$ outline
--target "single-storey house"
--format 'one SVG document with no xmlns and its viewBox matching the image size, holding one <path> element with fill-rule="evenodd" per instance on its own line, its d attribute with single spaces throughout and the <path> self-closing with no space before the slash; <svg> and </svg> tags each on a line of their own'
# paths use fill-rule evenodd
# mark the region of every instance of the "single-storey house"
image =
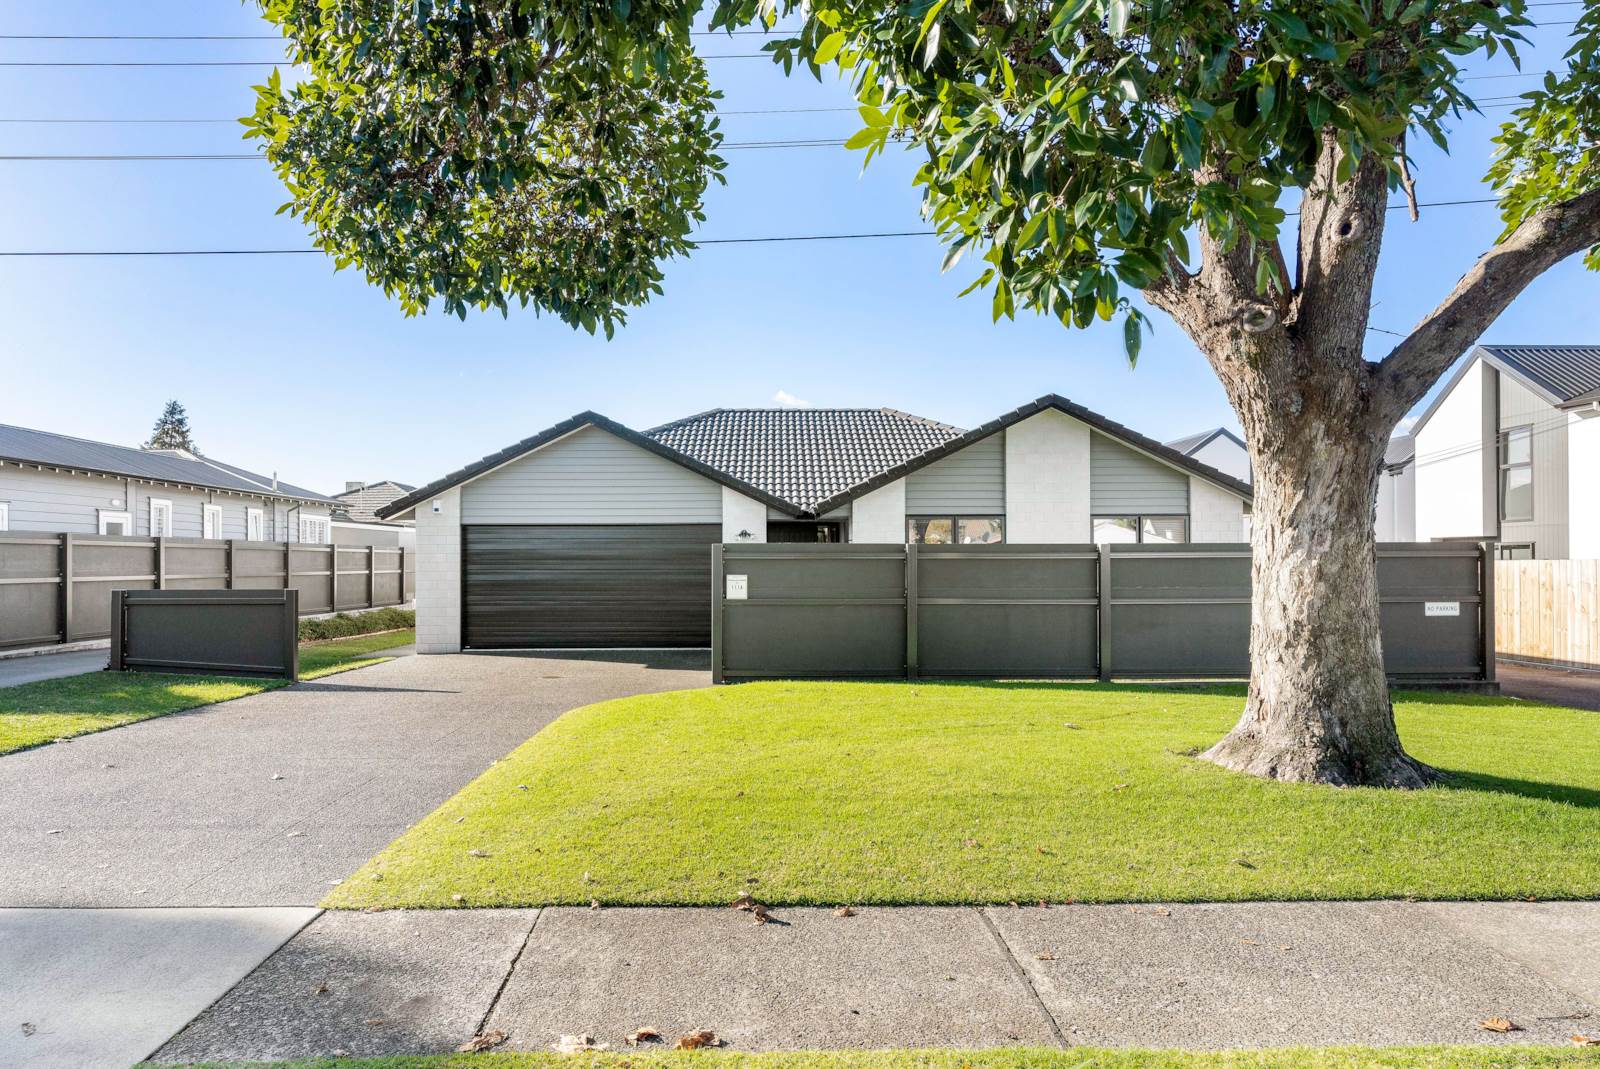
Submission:
<svg viewBox="0 0 1600 1069">
<path fill-rule="evenodd" d="M 1600 559 L 1600 499 L 1582 473 L 1600 472 L 1600 345 L 1488 345 L 1473 349 L 1411 429 L 1415 444 L 1416 537 L 1420 540 L 1495 540 L 1503 559 Z"/>
<path fill-rule="evenodd" d="M 332 514 L 332 540 L 337 545 L 374 545 L 382 547 L 400 547 L 412 552 L 416 546 L 413 521 L 384 521 L 376 517 L 376 510 L 414 491 L 417 487 L 393 480 L 380 480 L 375 482 L 347 481 L 344 491 L 331 495 L 338 503 Z"/>
<path fill-rule="evenodd" d="M 709 645 L 711 545 L 719 542 L 992 543 L 1241 542 L 1250 485 L 1059 396 L 1048 395 L 969 431 L 890 409 L 717 409 L 640 432 L 588 411 L 469 465 L 378 509 L 380 519 L 416 521 L 418 650 L 433 653 L 470 648 L 696 647 Z"/>
<path fill-rule="evenodd" d="M 1252 482 L 1250 461 L 1246 444 L 1238 435 L 1223 427 L 1216 427 L 1167 442 L 1168 446 L 1185 455 L 1246 482 Z"/>
<path fill-rule="evenodd" d="M 325 543 L 331 540 L 331 513 L 337 502 L 321 494 L 184 450 L 134 448 L 14 426 L 0 425 L 0 530 Z"/>
</svg>

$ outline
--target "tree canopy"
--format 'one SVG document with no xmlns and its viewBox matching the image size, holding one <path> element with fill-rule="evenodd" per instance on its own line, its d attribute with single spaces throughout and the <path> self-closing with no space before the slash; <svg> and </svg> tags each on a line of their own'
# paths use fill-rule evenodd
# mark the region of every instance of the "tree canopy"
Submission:
<svg viewBox="0 0 1600 1069">
<path fill-rule="evenodd" d="M 150 439 L 142 447 L 148 449 L 181 449 L 193 452 L 198 452 L 192 436 L 186 411 L 183 405 L 176 400 L 168 400 L 154 425 Z"/>
</svg>

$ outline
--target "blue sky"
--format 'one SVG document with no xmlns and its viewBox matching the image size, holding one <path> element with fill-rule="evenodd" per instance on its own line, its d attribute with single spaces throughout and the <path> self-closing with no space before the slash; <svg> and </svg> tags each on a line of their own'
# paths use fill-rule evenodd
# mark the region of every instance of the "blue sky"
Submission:
<svg viewBox="0 0 1600 1069">
<path fill-rule="evenodd" d="M 200 448 L 222 459 L 326 490 L 352 479 L 395 478 L 419 484 L 587 408 L 640 428 L 715 406 L 771 406 L 780 392 L 819 406 L 891 406 L 968 427 L 1046 392 L 1058 392 L 1156 438 L 1236 423 L 1212 372 L 1178 328 L 1160 315 L 1136 370 L 1127 369 L 1116 324 L 1078 333 L 1032 316 L 991 325 L 987 296 L 955 297 L 972 276 L 963 266 L 942 277 L 933 239 L 709 246 L 667 268 L 664 293 L 610 343 L 528 314 L 408 318 L 354 272 L 335 273 L 322 256 L 0 260 L 0 421 L 134 445 L 170 396 L 187 405 Z M 296 247 L 306 242 L 299 223 L 273 214 L 286 197 L 264 162 L 0 162 L 0 249 Z M 704 238 L 921 229 L 910 157 L 877 161 L 862 175 L 858 155 L 830 147 L 727 151 L 729 187 L 712 191 Z M 263 68 L 0 68 L 0 118 L 228 118 L 248 112 Z M 1426 209 L 1419 224 L 1391 215 L 1373 323 L 1403 332 L 1439 299 L 1499 231 L 1491 206 Z M 252 34 L 270 30 L 235 0 L 156 0 L 134 4 L 66 0 L 9 7 L 0 34 Z M 1 154 L 248 152 L 234 125 L 55 125 L 0 123 Z M 1486 335 L 1485 341 L 1566 343 L 1600 341 L 1595 279 L 1572 260 L 1540 279 Z M 281 55 L 273 41 L 2 41 L 0 59 L 13 61 L 257 59 Z M 711 61 L 725 110 L 849 106 L 845 85 L 782 75 L 761 59 Z M 1453 155 L 1419 152 L 1418 188 L 1424 201 L 1481 197 L 1490 136 L 1506 110 L 1460 121 Z M 726 117 L 728 140 L 847 137 L 859 123 L 848 111 Z M 1566 27 L 1537 29 L 1524 71 L 1560 64 Z M 1529 77 L 1472 82 L 1481 99 L 1523 91 Z M 756 51 L 750 38 L 702 40 L 706 56 Z M 1534 7 L 1540 22 L 1569 22 L 1581 9 L 1574 4 Z M 1502 57 L 1474 68 L 1480 76 L 1516 73 Z M 1374 332 L 1369 355 L 1378 357 L 1396 340 Z"/>
</svg>

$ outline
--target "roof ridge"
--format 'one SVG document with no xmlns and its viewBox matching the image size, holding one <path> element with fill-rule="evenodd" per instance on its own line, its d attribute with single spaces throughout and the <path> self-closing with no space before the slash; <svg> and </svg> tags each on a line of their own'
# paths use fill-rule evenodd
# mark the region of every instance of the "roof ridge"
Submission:
<svg viewBox="0 0 1600 1069">
<path fill-rule="evenodd" d="M 716 407 L 665 423 L 658 426 L 645 429 L 639 433 L 650 436 L 729 410 L 722 407 Z"/>
</svg>

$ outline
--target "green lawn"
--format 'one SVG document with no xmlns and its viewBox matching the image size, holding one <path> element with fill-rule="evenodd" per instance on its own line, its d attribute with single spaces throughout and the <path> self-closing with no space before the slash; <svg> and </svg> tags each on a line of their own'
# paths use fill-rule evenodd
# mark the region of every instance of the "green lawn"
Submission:
<svg viewBox="0 0 1600 1069">
<path fill-rule="evenodd" d="M 576 1064 L 593 1069 L 1559 1069 L 1600 1066 L 1600 1050 L 1556 1050 L 1526 1046 L 1501 1047 L 1446 1047 L 1291 1049 L 1262 1051 L 1188 1052 L 1079 1048 L 1064 1050 L 907 1051 L 732 1053 L 588 1053 L 578 1056 L 549 1053 L 494 1053 L 352 1059 L 339 1058 L 267 1063 L 228 1063 L 232 1065 L 270 1065 L 280 1069 L 569 1069 Z"/>
<path fill-rule="evenodd" d="M 94 732 L 195 707 L 238 698 L 286 685 L 284 680 L 149 673 L 95 673 L 0 688 L 0 755 L 61 739 Z M 412 631 L 368 636 L 300 648 L 301 679 L 312 679 L 389 660 L 380 652 L 413 642 Z"/>
<path fill-rule="evenodd" d="M 1451 773 L 1450 786 L 1414 792 L 1277 784 L 1226 772 L 1192 757 L 1231 727 L 1243 702 L 1239 689 L 1202 691 L 1085 684 L 913 684 L 759 683 L 624 699 L 569 712 L 494 766 L 331 892 L 325 904 L 340 908 L 725 903 L 747 887 L 768 904 L 953 904 L 1049 901 L 1192 901 L 1395 898 L 1600 897 L 1600 714 L 1481 697 L 1410 694 L 1398 703 L 1399 729 L 1411 753 Z"/>
</svg>

